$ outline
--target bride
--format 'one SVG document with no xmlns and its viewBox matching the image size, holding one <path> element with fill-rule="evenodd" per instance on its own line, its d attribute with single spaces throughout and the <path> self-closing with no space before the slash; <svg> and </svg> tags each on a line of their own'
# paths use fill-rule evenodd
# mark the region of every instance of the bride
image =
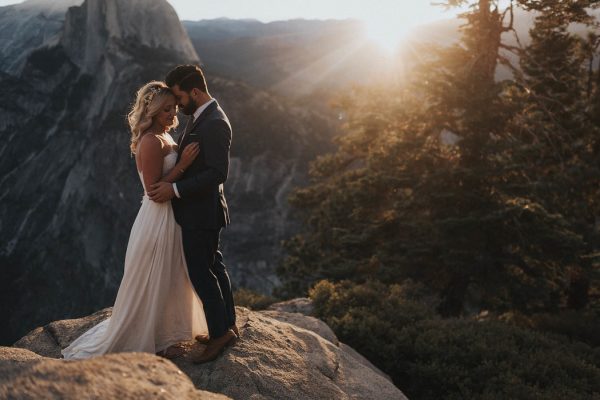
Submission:
<svg viewBox="0 0 600 400">
<path fill-rule="evenodd" d="M 144 189 L 144 194 L 141 206 L 131 230 L 124 263 L 124 275 L 119 288 L 111 317 L 88 330 L 61 352 L 65 359 L 80 359 L 108 353 L 131 351 L 158 353 L 170 358 L 180 355 L 183 349 L 172 346 L 179 342 L 190 340 L 198 335 L 208 335 L 208 330 L 202 305 L 189 279 L 181 239 L 181 229 L 175 220 L 170 202 L 156 203 L 148 198 L 146 188 L 160 181 L 175 182 L 200 153 L 197 143 L 191 144 L 184 149 L 181 159 L 177 164 L 176 144 L 168 132 L 177 125 L 177 108 L 175 96 L 163 82 L 154 81 L 148 83 L 138 90 L 134 106 L 128 115 L 131 132 L 131 151 L 134 155 L 138 173 Z"/>
</svg>

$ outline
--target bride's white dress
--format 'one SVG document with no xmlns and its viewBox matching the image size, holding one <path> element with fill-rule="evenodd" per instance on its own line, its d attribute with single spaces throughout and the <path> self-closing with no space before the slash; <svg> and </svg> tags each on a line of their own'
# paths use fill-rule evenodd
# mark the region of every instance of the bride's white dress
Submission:
<svg viewBox="0 0 600 400">
<path fill-rule="evenodd" d="M 202 305 L 190 281 L 184 256 L 181 238 L 181 229 L 175 220 L 170 202 L 156 203 L 149 199 L 144 186 L 144 195 L 140 209 L 132 227 L 126 253 L 123 278 L 116 298 L 111 317 L 88 330 L 61 352 L 65 359 L 75 359 L 86 358 L 107 353 L 131 351 L 157 353 L 178 342 L 189 340 L 199 334 L 209 334 Z M 163 159 L 163 177 L 176 165 L 177 153 L 173 151 Z M 143 184 L 142 173 L 138 173 Z"/>
</svg>

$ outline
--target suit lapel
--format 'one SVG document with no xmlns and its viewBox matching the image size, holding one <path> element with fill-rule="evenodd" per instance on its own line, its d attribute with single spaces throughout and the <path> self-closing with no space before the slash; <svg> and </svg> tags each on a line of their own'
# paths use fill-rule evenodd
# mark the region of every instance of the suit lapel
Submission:
<svg viewBox="0 0 600 400">
<path fill-rule="evenodd" d="M 183 133 L 182 133 L 178 139 L 178 147 L 180 147 L 182 143 L 185 136 L 187 136 L 193 127 L 194 124 L 192 122 L 193 116 L 190 116 L 187 121 L 186 126 Z"/>
<path fill-rule="evenodd" d="M 179 156 L 180 157 L 183 147 L 187 144 L 188 140 L 187 140 L 190 134 L 199 124 L 201 122 L 209 115 L 215 110 L 217 109 L 218 105 L 217 101 L 215 99 L 198 117 L 192 124 L 193 116 L 190 116 L 188 123 L 184 132 L 181 136 L 178 142 Z"/>
<path fill-rule="evenodd" d="M 195 121 L 192 122 L 194 116 L 190 116 L 184 132 L 181 136 L 179 141 L 179 145 L 182 145 L 185 139 L 189 134 L 189 133 L 193 131 L 197 125 L 215 110 L 217 109 L 218 105 L 217 101 L 215 99 L 198 117 Z"/>
<path fill-rule="evenodd" d="M 217 102 L 215 99 L 211 104 L 207 106 L 207 107 L 198 117 L 193 123 L 191 129 L 190 127 L 190 132 L 194 130 L 197 125 L 215 110 L 218 106 Z"/>
</svg>

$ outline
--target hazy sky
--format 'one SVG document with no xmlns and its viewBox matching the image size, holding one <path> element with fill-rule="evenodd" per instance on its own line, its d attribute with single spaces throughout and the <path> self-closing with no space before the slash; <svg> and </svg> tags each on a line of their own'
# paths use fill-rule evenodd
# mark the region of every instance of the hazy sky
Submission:
<svg viewBox="0 0 600 400">
<path fill-rule="evenodd" d="M 196 0 L 169 0 L 182 18 L 191 20 L 223 17 L 236 18 L 252 18 L 264 21 L 283 20 L 297 18 L 322 19 L 337 19 L 350 18 L 369 19 L 387 17 L 392 18 L 394 17 L 401 21 L 414 20 L 429 21 L 443 17 L 448 14 L 443 12 L 443 8 L 430 5 L 431 0 L 286 0 L 221 0 L 217 2 L 204 2 Z"/>
<path fill-rule="evenodd" d="M 451 13 L 443 13 L 443 8 L 430 5 L 431 0 L 271 0 L 222 0 L 216 1 L 188 0 L 168 0 L 174 7 L 182 19 L 193 20 L 226 17 L 234 19 L 251 18 L 263 21 L 283 20 L 296 18 L 319 19 L 334 19 L 355 18 L 369 20 L 394 19 L 404 24 L 408 23 L 413 24 L 451 16 Z M 22 2 L 17 0 L 0 0 L 0 6 Z"/>
</svg>

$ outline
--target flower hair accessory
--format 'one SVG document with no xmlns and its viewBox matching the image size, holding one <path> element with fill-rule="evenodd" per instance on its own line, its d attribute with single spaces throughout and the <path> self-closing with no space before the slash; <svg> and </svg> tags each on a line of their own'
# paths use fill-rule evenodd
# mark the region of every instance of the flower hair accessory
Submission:
<svg viewBox="0 0 600 400">
<path fill-rule="evenodd" d="M 151 103 L 154 98 L 156 94 L 160 93 L 162 87 L 158 86 L 153 86 L 155 87 L 151 87 L 149 90 L 150 93 L 144 98 L 144 102 L 145 106 L 147 106 Z"/>
</svg>

